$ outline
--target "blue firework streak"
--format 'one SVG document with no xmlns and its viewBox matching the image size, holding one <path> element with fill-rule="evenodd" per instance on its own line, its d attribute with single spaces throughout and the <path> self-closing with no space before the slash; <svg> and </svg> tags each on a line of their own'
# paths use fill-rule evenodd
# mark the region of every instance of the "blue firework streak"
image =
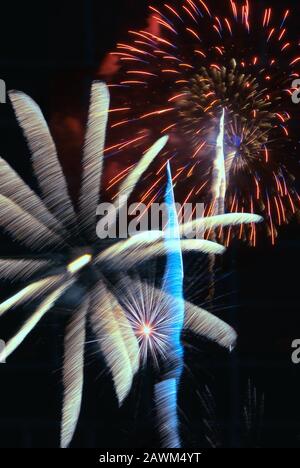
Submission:
<svg viewBox="0 0 300 468">
<path fill-rule="evenodd" d="M 174 195 L 170 165 L 168 162 L 167 169 L 167 182 L 165 198 L 165 203 L 168 215 L 168 223 L 166 227 L 165 241 L 166 247 L 166 267 L 163 285 L 163 290 L 172 299 L 172 307 L 169 308 L 172 315 L 172 324 L 168 339 L 168 347 L 169 345 L 167 366 L 164 370 L 162 381 L 155 386 L 155 393 L 160 433 L 162 438 L 162 443 L 164 447 L 173 448 L 179 448 L 180 444 L 179 429 L 177 409 L 177 402 L 178 386 L 183 369 L 183 348 L 181 342 L 181 335 L 184 325 L 184 316 L 185 310 L 183 292 L 183 281 L 184 275 L 180 233 Z"/>
</svg>

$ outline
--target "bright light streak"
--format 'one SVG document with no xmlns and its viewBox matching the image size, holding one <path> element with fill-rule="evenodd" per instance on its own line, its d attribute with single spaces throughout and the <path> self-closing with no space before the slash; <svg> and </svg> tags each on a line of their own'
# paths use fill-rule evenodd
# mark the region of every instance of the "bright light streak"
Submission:
<svg viewBox="0 0 300 468">
<path fill-rule="evenodd" d="M 74 261 L 68 265 L 67 270 L 72 274 L 74 274 L 78 272 L 91 262 L 92 258 L 92 255 L 88 254 L 85 254 Z"/>
<path fill-rule="evenodd" d="M 224 214 L 225 208 L 224 208 L 226 189 L 226 172 L 225 165 L 224 142 L 224 133 L 225 115 L 225 111 L 223 108 L 222 115 L 220 121 L 220 128 L 219 133 L 217 138 L 216 149 L 216 157 L 214 163 L 213 175 L 212 188 L 212 192 L 213 198 L 216 203 L 215 208 L 215 214 Z"/>
</svg>

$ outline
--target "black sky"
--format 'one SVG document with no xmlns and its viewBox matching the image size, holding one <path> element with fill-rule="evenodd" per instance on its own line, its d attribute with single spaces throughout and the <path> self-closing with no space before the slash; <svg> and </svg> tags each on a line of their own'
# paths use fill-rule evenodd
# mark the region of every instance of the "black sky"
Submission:
<svg viewBox="0 0 300 468">
<path fill-rule="evenodd" d="M 266 243 L 256 250 L 238 246 L 230 250 L 223 268 L 230 273 L 230 279 L 225 283 L 235 309 L 229 313 L 229 320 L 237 326 L 241 337 L 237 351 L 230 359 L 217 350 L 214 354 L 210 349 L 192 355 L 192 377 L 188 373 L 182 389 L 181 402 L 185 416 L 182 428 L 187 447 L 205 444 L 198 391 L 206 382 L 215 389 L 219 407 L 219 420 L 224 431 L 227 446 L 243 445 L 237 413 L 242 401 L 248 378 L 251 377 L 259 392 L 265 394 L 265 416 L 259 445 L 267 447 L 300 447 L 300 367 L 291 364 L 291 342 L 300 336 L 300 303 L 299 276 L 300 254 L 300 229 L 294 222 L 291 227 L 282 229 L 278 243 L 274 249 Z M 19 89 L 28 93 L 40 104 L 56 136 L 62 160 L 72 188 L 76 193 L 80 171 L 80 136 L 65 149 L 65 138 L 61 135 L 65 129 L 72 140 L 72 117 L 84 121 L 90 84 L 103 58 L 117 41 L 125 37 L 128 28 L 146 23 L 146 0 L 90 0 L 71 2 L 53 0 L 49 2 L 7 2 L 1 11 L 0 42 L 0 77 L 6 81 L 8 89 Z M 37 329 L 9 363 L 0 367 L 0 447 L 16 447 L 57 446 L 61 397 L 61 377 L 60 373 L 63 332 L 55 315 Z M 92 357 L 86 378 L 86 396 L 82 419 L 74 445 L 88 447 L 131 447 L 157 443 L 151 413 L 136 416 L 136 399 L 139 395 L 140 382 L 122 411 L 117 410 L 109 378 L 103 378 Z M 0 106 L 0 154 L 6 159 L 34 186 L 29 165 L 29 154 L 8 103 Z M 6 252 L 13 246 L 1 239 L 0 253 Z M 298 32 L 298 14 L 292 21 L 292 32 Z M 299 10 L 298 0 L 279 3 L 295 7 Z M 278 1 L 258 2 L 261 7 L 266 4 L 278 5 Z M 149 409 L 147 402 L 142 401 L 141 408 Z M 66 116 L 71 119 L 71 125 L 65 123 Z M 152 397 L 147 392 L 143 400 Z M 7 293 L 2 290 L 1 297 Z"/>
</svg>

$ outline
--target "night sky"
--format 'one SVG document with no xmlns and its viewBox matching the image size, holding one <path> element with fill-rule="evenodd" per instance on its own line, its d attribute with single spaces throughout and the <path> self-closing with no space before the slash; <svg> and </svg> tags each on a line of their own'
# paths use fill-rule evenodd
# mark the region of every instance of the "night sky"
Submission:
<svg viewBox="0 0 300 468">
<path fill-rule="evenodd" d="M 217 287 L 220 298 L 216 308 L 224 308 L 227 320 L 237 328 L 239 335 L 238 349 L 230 356 L 212 346 L 190 337 L 186 358 L 187 368 L 181 385 L 180 398 L 181 430 L 185 448 L 208 447 L 203 419 L 209 419 L 203 404 L 207 385 L 216 400 L 216 421 L 220 435 L 220 445 L 227 447 L 300 447 L 300 365 L 291 364 L 292 341 L 300 337 L 300 295 L 298 266 L 300 262 L 300 228 L 295 220 L 290 226 L 281 229 L 277 244 L 272 248 L 267 240 L 254 250 L 234 243 L 220 266 Z M 98 76 L 101 63 L 109 50 L 113 49 L 117 41 L 124 39 L 127 29 L 146 24 L 146 0 L 90 0 L 71 2 L 53 0 L 49 2 L 12 2 L 1 9 L 0 48 L 0 78 L 5 80 L 8 89 L 18 89 L 27 93 L 39 103 L 48 121 L 58 147 L 61 160 L 73 197 L 77 197 L 80 175 L 80 162 L 91 80 Z M 63 326 L 56 313 L 48 315 L 6 364 L 0 366 L 0 447 L 57 447 L 59 443 Z M 110 377 L 93 352 L 88 350 L 88 364 L 85 377 L 84 402 L 79 426 L 72 447 L 159 447 L 153 419 L 151 400 L 151 381 L 142 373 L 124 407 L 118 410 Z M 0 106 L 0 153 L 23 177 L 35 189 L 36 185 L 30 169 L 29 154 L 9 103 Z M 251 436 L 245 434 L 244 419 L 240 415 L 247 398 L 248 379 L 256 389 L 258 402 L 264 401 L 264 413 Z M 0 322 L 0 337 L 9 335 L 19 321 L 22 311 L 16 310 L 13 317 Z M 298 31 L 299 1 L 280 2 L 282 8 L 286 5 L 296 7 L 298 14 L 291 23 L 291 33 Z M 1 235 L 0 254 L 19 251 Z M 0 288 L 0 297 L 7 297 L 9 290 Z M 274 0 L 269 2 L 259 1 L 260 5 L 279 4 Z M 294 127 L 300 126 L 300 121 L 293 121 Z"/>
</svg>

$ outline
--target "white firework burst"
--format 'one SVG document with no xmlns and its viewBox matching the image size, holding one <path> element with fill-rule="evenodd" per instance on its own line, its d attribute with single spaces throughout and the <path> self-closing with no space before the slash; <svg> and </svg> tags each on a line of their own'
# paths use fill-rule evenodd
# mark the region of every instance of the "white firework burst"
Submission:
<svg viewBox="0 0 300 468">
<path fill-rule="evenodd" d="M 152 347 L 163 352 L 163 335 L 166 329 L 161 308 L 147 316 L 149 320 L 139 322 L 134 313 L 130 316 L 126 313 L 116 290 L 111 286 L 110 273 L 121 273 L 123 282 L 129 289 L 135 287 L 126 272 L 133 266 L 137 266 L 151 258 L 165 254 L 162 231 L 156 234 L 146 232 L 108 247 L 96 237 L 96 211 L 99 201 L 104 154 L 105 138 L 109 107 L 109 93 L 105 84 L 95 81 L 92 86 L 90 108 L 86 138 L 83 154 L 82 180 L 78 214 L 74 209 L 52 137 L 41 111 L 35 102 L 22 92 L 12 91 L 10 97 L 18 121 L 22 129 L 31 153 L 33 167 L 40 189 L 41 197 L 32 191 L 6 161 L 0 158 L 0 228 L 25 249 L 22 257 L 0 259 L 0 279 L 12 282 L 23 281 L 23 288 L 0 304 L 0 317 L 15 307 L 38 301 L 38 306 L 17 332 L 7 343 L 0 356 L 0 361 L 9 357 L 50 310 L 57 304 L 63 305 L 65 296 L 76 292 L 77 305 L 70 315 L 64 339 L 63 385 L 64 391 L 62 414 L 61 447 L 67 447 L 71 442 L 76 428 L 81 406 L 84 375 L 84 355 L 88 323 L 101 353 L 112 376 L 118 401 L 121 405 L 131 389 L 133 378 L 140 366 L 139 341 L 144 354 L 146 340 L 148 349 Z M 235 332 L 220 320 L 190 304 L 186 304 L 186 328 L 219 342 L 222 346 L 231 347 L 235 340 Z M 167 136 L 156 142 L 143 156 L 132 172 L 120 187 L 120 194 L 129 197 L 142 175 L 167 142 Z M 255 215 L 235 214 L 226 216 L 196 220 L 196 224 L 215 227 L 226 224 L 260 221 Z M 182 249 L 213 253 L 224 248 L 210 242 L 182 240 Z M 139 294 L 149 298 L 153 294 L 142 289 Z M 142 332 L 136 328 L 135 322 L 142 326 Z M 160 340 L 154 342 L 153 337 L 160 336 Z"/>
</svg>

